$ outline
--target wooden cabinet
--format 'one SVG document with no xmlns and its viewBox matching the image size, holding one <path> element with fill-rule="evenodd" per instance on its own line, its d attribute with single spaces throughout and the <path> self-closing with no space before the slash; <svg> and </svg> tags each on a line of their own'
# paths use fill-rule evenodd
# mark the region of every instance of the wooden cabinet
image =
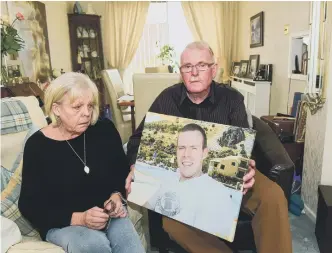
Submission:
<svg viewBox="0 0 332 253">
<path fill-rule="evenodd" d="M 70 38 L 71 51 L 72 67 L 73 71 L 80 71 L 85 73 L 89 75 L 92 80 L 95 80 L 101 77 L 100 72 L 104 67 L 103 53 L 101 36 L 100 21 L 100 16 L 96 15 L 76 14 L 68 14 Z"/>
<path fill-rule="evenodd" d="M 101 79 L 101 72 L 104 68 L 104 64 L 102 42 L 101 30 L 100 21 L 100 16 L 96 15 L 78 14 L 68 14 L 70 41 L 71 52 L 72 70 L 76 72 L 81 72 L 87 74 L 96 84 L 100 93 L 101 108 L 104 104 L 103 92 L 104 88 Z"/>
<path fill-rule="evenodd" d="M 262 116 L 270 114 L 270 92 L 271 82 L 267 81 L 254 81 L 251 79 L 241 78 L 235 77 L 231 77 L 231 86 L 239 91 L 244 97 L 244 101 L 246 108 L 250 110 L 251 114 L 259 118 Z"/>
</svg>

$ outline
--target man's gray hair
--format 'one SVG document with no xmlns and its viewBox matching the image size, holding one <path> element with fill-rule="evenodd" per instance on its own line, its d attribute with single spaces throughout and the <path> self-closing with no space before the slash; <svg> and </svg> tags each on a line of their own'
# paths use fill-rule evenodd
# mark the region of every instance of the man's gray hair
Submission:
<svg viewBox="0 0 332 253">
<path fill-rule="evenodd" d="M 215 59 L 214 54 L 212 49 L 207 42 L 203 41 L 196 41 L 189 43 L 185 48 L 181 55 L 181 58 L 183 53 L 186 49 L 195 49 L 204 50 L 208 50 L 211 56 L 212 62 L 215 63 Z"/>
</svg>

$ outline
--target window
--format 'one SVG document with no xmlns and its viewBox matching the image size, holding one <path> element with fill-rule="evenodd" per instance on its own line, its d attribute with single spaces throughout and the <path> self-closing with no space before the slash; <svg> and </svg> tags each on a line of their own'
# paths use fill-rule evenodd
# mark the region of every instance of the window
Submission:
<svg viewBox="0 0 332 253">
<path fill-rule="evenodd" d="M 179 63 L 180 55 L 187 44 L 194 40 L 185 18 L 182 9 L 181 2 L 151 2 L 149 7 L 146 24 L 136 53 L 124 74 L 124 83 L 127 84 L 127 88 L 126 92 L 133 93 L 132 78 L 133 73 L 145 73 L 145 67 L 152 67 L 159 66 L 163 63 L 156 57 L 159 53 L 159 49 L 156 45 L 157 41 L 161 47 L 166 44 L 174 47 L 176 54 L 175 60 Z"/>
</svg>

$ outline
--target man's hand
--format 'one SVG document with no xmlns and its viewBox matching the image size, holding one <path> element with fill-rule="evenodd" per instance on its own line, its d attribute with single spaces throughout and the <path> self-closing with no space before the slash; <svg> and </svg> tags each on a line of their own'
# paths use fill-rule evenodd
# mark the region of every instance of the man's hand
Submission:
<svg viewBox="0 0 332 253">
<path fill-rule="evenodd" d="M 123 207 L 122 200 L 119 193 L 113 193 L 110 198 L 106 201 L 104 203 L 104 209 L 108 214 L 111 218 L 123 218 L 127 216 L 127 213 L 126 208 Z"/>
<path fill-rule="evenodd" d="M 130 169 L 130 173 L 128 175 L 126 179 L 125 186 L 126 192 L 127 194 L 127 198 L 129 193 L 130 195 L 131 190 L 131 182 L 133 181 L 134 175 L 134 169 L 135 169 L 134 165 L 131 165 Z"/>
<path fill-rule="evenodd" d="M 248 191 L 248 190 L 252 188 L 255 182 L 255 179 L 254 179 L 256 167 L 255 162 L 254 160 L 250 160 L 249 163 L 248 173 L 243 177 L 244 184 L 243 191 L 244 196 Z"/>
<path fill-rule="evenodd" d="M 103 209 L 102 209 L 98 207 L 94 207 L 82 213 L 82 225 L 92 229 L 99 230 L 104 229 L 109 219 L 109 215 L 105 213 L 104 213 Z"/>
</svg>

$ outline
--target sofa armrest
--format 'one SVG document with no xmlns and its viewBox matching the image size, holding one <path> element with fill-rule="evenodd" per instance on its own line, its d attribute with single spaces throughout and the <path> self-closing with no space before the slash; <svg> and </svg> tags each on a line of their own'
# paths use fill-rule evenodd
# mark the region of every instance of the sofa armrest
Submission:
<svg viewBox="0 0 332 253">
<path fill-rule="evenodd" d="M 270 171 L 268 177 L 273 181 L 277 183 L 282 189 L 289 204 L 289 201 L 291 193 L 293 179 L 294 171 L 294 165 L 280 164 L 276 164 Z"/>
<path fill-rule="evenodd" d="M 293 176 L 295 166 L 288 154 L 283 145 L 280 141 L 277 136 L 269 126 L 257 117 L 253 116 L 253 121 L 254 129 L 257 131 L 255 143 L 252 155 L 253 158 L 256 162 L 256 166 L 258 170 L 275 182 L 284 190 L 285 196 L 289 201 L 292 186 Z"/>
</svg>

